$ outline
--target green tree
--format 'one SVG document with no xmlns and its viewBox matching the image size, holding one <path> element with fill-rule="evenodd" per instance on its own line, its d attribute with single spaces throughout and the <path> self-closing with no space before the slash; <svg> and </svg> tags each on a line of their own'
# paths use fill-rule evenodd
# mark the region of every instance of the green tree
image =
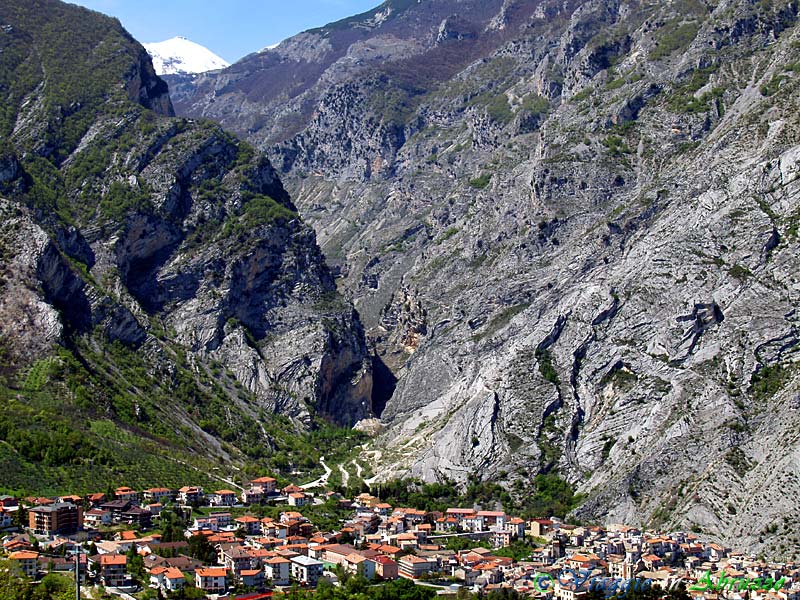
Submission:
<svg viewBox="0 0 800 600">
<path fill-rule="evenodd" d="M 204 535 L 194 535 L 189 540 L 188 555 L 206 564 L 216 564 L 218 559 L 217 552 Z"/>
</svg>

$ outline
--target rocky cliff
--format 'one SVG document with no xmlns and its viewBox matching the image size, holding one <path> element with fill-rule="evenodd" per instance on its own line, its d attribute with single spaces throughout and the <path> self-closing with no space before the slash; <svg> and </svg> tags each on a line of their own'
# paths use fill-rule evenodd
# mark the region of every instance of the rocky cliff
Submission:
<svg viewBox="0 0 800 600">
<path fill-rule="evenodd" d="M 0 89 L 4 95 L 0 168 L 2 276 L 0 291 L 0 333 L 7 394 L 32 402 L 24 393 L 49 391 L 84 416 L 83 428 L 93 419 L 108 419 L 139 437 L 152 438 L 175 456 L 214 461 L 224 470 L 246 458 L 263 457 L 276 447 L 272 415 L 290 416 L 298 429 L 321 417 L 348 427 L 371 414 L 372 377 L 363 328 L 352 306 L 341 298 L 311 228 L 304 224 L 268 160 L 211 122 L 174 118 L 166 84 L 155 75 L 147 53 L 113 19 L 52 0 L 4 3 L 0 10 Z M 13 464 L 7 487 L 17 481 L 19 455 L 2 456 Z M 9 410 L 3 417 L 4 425 L 21 416 Z M 74 456 L 75 466 L 87 457 Z"/>
<path fill-rule="evenodd" d="M 499 481 L 521 496 L 532 492 L 535 473 L 558 473 L 585 495 L 579 517 L 681 527 L 719 536 L 734 545 L 786 556 L 797 550 L 796 498 L 800 490 L 798 442 L 797 226 L 800 207 L 797 90 L 800 67 L 796 1 L 680 0 L 665 2 L 627 0 L 460 2 L 429 0 L 418 3 L 386 3 L 371 13 L 305 34 L 173 93 L 180 113 L 212 116 L 267 148 L 362 315 L 382 363 L 376 379 L 386 431 L 369 454 L 389 475 L 404 473 L 466 480 L 474 474 Z M 259 116 L 259 109 L 279 116 L 282 107 L 297 120 Z M 267 91 L 254 84 L 263 77 L 278 82 Z M 283 85 L 297 71 L 305 78 Z"/>
</svg>

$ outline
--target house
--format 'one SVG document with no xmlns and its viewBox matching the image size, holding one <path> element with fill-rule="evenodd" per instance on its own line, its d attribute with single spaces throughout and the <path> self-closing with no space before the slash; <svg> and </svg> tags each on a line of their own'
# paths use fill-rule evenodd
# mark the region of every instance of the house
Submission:
<svg viewBox="0 0 800 600">
<path fill-rule="evenodd" d="M 288 528 L 286 525 L 276 522 L 270 518 L 265 518 L 261 520 L 261 531 L 263 536 L 270 538 L 274 538 L 282 540 L 288 537 Z"/>
<path fill-rule="evenodd" d="M 390 557 L 383 555 L 372 558 L 376 565 L 375 571 L 376 577 L 382 580 L 390 580 L 397 579 L 399 573 L 398 568 L 398 563 Z"/>
<path fill-rule="evenodd" d="M 264 495 L 259 491 L 251 489 L 246 489 L 241 494 L 241 498 L 242 504 L 247 505 L 261 504 L 264 500 Z"/>
<path fill-rule="evenodd" d="M 707 548 L 707 555 L 709 559 L 713 562 L 717 562 L 722 559 L 728 557 L 728 551 L 724 547 L 714 543 L 710 543 Z"/>
<path fill-rule="evenodd" d="M 128 500 L 119 499 L 100 504 L 99 508 L 111 512 L 113 521 L 119 522 L 122 514 L 130 509 L 132 505 Z"/>
<path fill-rule="evenodd" d="M 251 516 L 243 516 L 235 519 L 234 520 L 235 525 L 243 530 L 247 536 L 259 535 L 261 528 L 261 524 L 259 519 Z"/>
<path fill-rule="evenodd" d="M 225 528 L 230 527 L 233 523 L 233 518 L 231 513 L 227 512 L 217 512 L 209 514 L 209 517 L 215 519 L 219 528 Z"/>
<path fill-rule="evenodd" d="M 83 515 L 81 507 L 68 503 L 56 503 L 52 504 L 34 507 L 29 510 L 29 527 L 37 534 L 50 535 L 68 535 L 76 533 L 83 525 Z"/>
<path fill-rule="evenodd" d="M 417 579 L 423 575 L 434 571 L 438 571 L 439 568 L 437 559 L 431 558 L 423 558 L 412 555 L 408 555 L 401 558 L 398 562 L 398 571 L 400 576 L 412 579 Z"/>
<path fill-rule="evenodd" d="M 511 529 L 498 528 L 496 527 L 492 529 L 492 543 L 495 548 L 503 548 L 511 546 L 514 535 L 514 531 Z"/>
<path fill-rule="evenodd" d="M 196 505 L 201 503 L 204 498 L 203 488 L 198 486 L 186 486 L 179 489 L 178 494 L 178 499 L 180 503 L 187 505 Z"/>
<path fill-rule="evenodd" d="M 477 516 L 477 512 L 472 509 L 454 508 L 449 508 L 446 512 L 446 517 L 451 517 L 456 519 L 460 526 L 464 519 L 471 518 Z"/>
<path fill-rule="evenodd" d="M 118 532 L 114 534 L 114 541 L 133 542 L 137 540 L 139 535 L 134 531 L 128 530 L 124 530 Z"/>
<path fill-rule="evenodd" d="M 391 513 L 393 507 L 387 503 L 380 503 L 375 506 L 374 511 L 381 516 L 389 516 Z"/>
<path fill-rule="evenodd" d="M 484 527 L 488 528 L 497 527 L 502 529 L 505 528 L 508 518 L 504 511 L 479 511 L 476 516 L 482 517 L 484 522 Z"/>
<path fill-rule="evenodd" d="M 523 539 L 525 535 L 526 526 L 526 522 L 520 518 L 516 517 L 509 520 L 507 526 L 512 530 L 512 534 L 515 538 L 519 539 Z"/>
<path fill-rule="evenodd" d="M 196 570 L 196 587 L 206 592 L 217 594 L 226 593 L 228 586 L 228 577 L 227 570 L 223 568 L 202 568 Z"/>
<path fill-rule="evenodd" d="M 172 567 L 168 567 L 163 575 L 163 589 L 172 592 L 182 590 L 186 583 L 186 580 L 182 572 L 178 568 Z"/>
<path fill-rule="evenodd" d="M 554 584 L 555 598 L 558 600 L 582 600 L 588 596 L 588 592 L 587 585 L 585 584 L 579 587 L 575 583 L 571 582 L 565 585 L 561 585 L 558 581 Z"/>
<path fill-rule="evenodd" d="M 304 492 L 303 488 L 298 487 L 294 484 L 291 484 L 281 489 L 281 494 L 288 497 L 289 494 L 294 493 Z"/>
<path fill-rule="evenodd" d="M 18 505 L 18 501 L 15 497 L 7 495 L 0 495 L 0 507 L 7 509 L 10 508 L 16 508 Z"/>
<path fill-rule="evenodd" d="M 297 492 L 288 494 L 288 502 L 290 506 L 299 507 L 306 506 L 309 502 L 309 497 L 303 492 Z"/>
<path fill-rule="evenodd" d="M 31 579 L 35 579 L 37 575 L 39 554 L 37 552 L 29 551 L 18 551 L 10 553 L 9 558 L 13 564 L 17 565 L 20 571 L 27 577 Z"/>
<path fill-rule="evenodd" d="M 148 529 L 152 527 L 152 513 L 148 510 L 134 505 L 133 507 L 124 512 L 120 516 L 120 522 L 125 524 L 132 525 L 140 529 Z"/>
<path fill-rule="evenodd" d="M 271 477 L 261 477 L 250 482 L 250 489 L 254 492 L 260 493 L 263 496 L 271 495 L 275 493 L 277 481 Z"/>
<path fill-rule="evenodd" d="M 172 490 L 167 488 L 151 488 L 144 491 L 143 495 L 144 499 L 147 503 L 158 503 L 163 504 L 174 499 L 176 493 Z"/>
<path fill-rule="evenodd" d="M 281 557 L 276 557 L 268 559 L 264 563 L 264 570 L 266 578 L 271 580 L 273 586 L 288 586 L 290 583 L 290 567 L 291 563 L 288 559 Z"/>
<path fill-rule="evenodd" d="M 36 497 L 32 498 L 26 498 L 26 502 L 30 505 L 37 506 L 43 506 L 55 504 L 55 501 L 49 498 L 45 497 Z"/>
<path fill-rule="evenodd" d="M 86 496 L 86 500 L 91 506 L 96 507 L 103 503 L 107 500 L 105 494 L 101 493 L 94 493 Z"/>
<path fill-rule="evenodd" d="M 58 498 L 57 502 L 64 503 L 69 503 L 79 505 L 83 503 L 82 497 L 74 495 L 66 495 Z"/>
<path fill-rule="evenodd" d="M 291 558 L 291 574 L 293 578 L 301 584 L 316 587 L 317 583 L 323 572 L 323 562 L 313 559 L 309 557 L 301 555 Z"/>
<path fill-rule="evenodd" d="M 236 492 L 229 490 L 218 490 L 209 495 L 209 504 L 212 506 L 224 506 L 231 507 L 236 504 Z"/>
<path fill-rule="evenodd" d="M 13 520 L 12 513 L 0 507 L 0 529 L 4 529 L 12 526 Z"/>
<path fill-rule="evenodd" d="M 355 547 L 348 544 L 330 544 L 319 546 L 316 550 L 317 554 L 321 560 L 330 565 L 346 565 L 347 557 L 355 552 Z"/>
<path fill-rule="evenodd" d="M 641 557 L 647 569 L 652 571 L 658 569 L 664 565 L 664 562 L 662 558 L 654 554 L 647 554 Z"/>
<path fill-rule="evenodd" d="M 107 587 L 120 587 L 125 585 L 127 568 L 127 556 L 120 554 L 104 554 L 99 557 L 99 564 L 100 566 L 99 575 L 103 583 Z"/>
<path fill-rule="evenodd" d="M 361 576 L 371 581 L 375 579 L 376 573 L 376 563 L 372 560 L 365 557 L 359 554 L 353 553 L 347 556 L 344 565 L 345 569 L 350 572 Z"/>
<path fill-rule="evenodd" d="M 164 565 L 160 565 L 152 568 L 149 571 L 150 578 L 149 579 L 151 587 L 158 587 L 163 589 L 164 585 L 164 579 L 163 577 L 167 569 Z"/>
<path fill-rule="evenodd" d="M 231 545 L 221 551 L 221 562 L 232 575 L 235 582 L 240 584 L 241 572 L 247 570 L 251 569 L 251 557 L 245 546 L 235 545 Z"/>
<path fill-rule="evenodd" d="M 101 526 L 109 526 L 112 522 L 112 515 L 110 511 L 94 508 L 96 509 L 91 509 L 85 513 L 84 518 L 85 525 L 97 528 Z"/>
<path fill-rule="evenodd" d="M 264 571 L 260 569 L 251 569 L 247 570 L 243 570 L 239 575 L 239 583 L 246 588 L 261 589 L 264 587 L 265 577 Z"/>
<path fill-rule="evenodd" d="M 543 537 L 547 536 L 553 532 L 553 521 L 549 519 L 535 519 L 528 522 L 528 531 L 531 536 L 536 537 Z"/>
<path fill-rule="evenodd" d="M 128 487 L 120 487 L 115 490 L 115 498 L 118 500 L 124 500 L 128 501 L 132 503 L 137 503 L 139 499 L 139 493 Z"/>
<path fill-rule="evenodd" d="M 475 532 L 483 532 L 486 528 L 486 522 L 483 516 L 476 513 L 462 518 L 460 525 L 464 531 Z"/>
</svg>

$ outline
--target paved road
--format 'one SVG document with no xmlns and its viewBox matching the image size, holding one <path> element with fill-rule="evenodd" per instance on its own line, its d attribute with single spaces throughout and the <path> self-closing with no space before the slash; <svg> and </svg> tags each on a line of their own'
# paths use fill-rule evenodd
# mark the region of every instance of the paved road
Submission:
<svg viewBox="0 0 800 600">
<path fill-rule="evenodd" d="M 326 486 L 329 478 L 332 471 L 327 465 L 324 461 L 324 457 L 320 457 L 320 463 L 325 471 L 324 475 L 318 479 L 309 483 L 299 486 L 303 489 L 309 489 L 317 487 L 322 487 Z"/>
</svg>

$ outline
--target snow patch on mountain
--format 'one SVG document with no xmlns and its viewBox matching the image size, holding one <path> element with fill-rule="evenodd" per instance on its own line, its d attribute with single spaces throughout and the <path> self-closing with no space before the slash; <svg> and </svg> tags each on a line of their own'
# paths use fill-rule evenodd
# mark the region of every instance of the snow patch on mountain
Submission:
<svg viewBox="0 0 800 600">
<path fill-rule="evenodd" d="M 228 67 L 229 63 L 203 46 L 191 41 L 184 37 L 177 37 L 161 42 L 143 44 L 152 59 L 157 75 L 184 74 L 201 73 Z"/>
</svg>

